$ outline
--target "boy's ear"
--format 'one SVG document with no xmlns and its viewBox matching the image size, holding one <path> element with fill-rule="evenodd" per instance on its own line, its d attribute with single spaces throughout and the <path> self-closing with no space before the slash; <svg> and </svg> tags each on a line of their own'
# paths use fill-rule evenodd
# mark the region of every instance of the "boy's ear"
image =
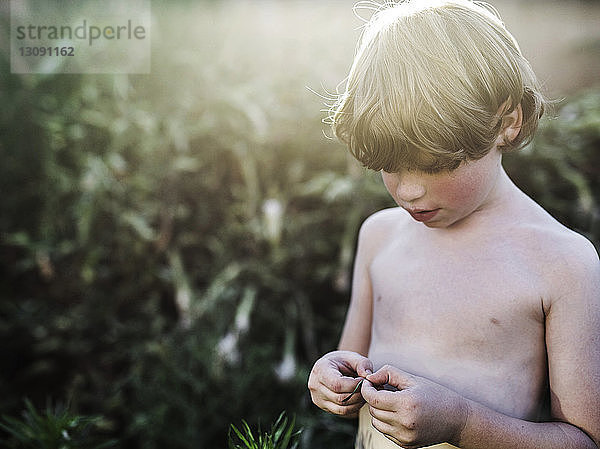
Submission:
<svg viewBox="0 0 600 449">
<path fill-rule="evenodd" d="M 513 111 L 509 113 L 502 116 L 501 131 L 499 137 L 500 140 L 499 145 L 505 144 L 508 142 L 512 142 L 518 135 L 521 129 L 522 124 L 523 120 L 523 113 L 522 109 L 521 104 L 518 104 Z"/>
</svg>

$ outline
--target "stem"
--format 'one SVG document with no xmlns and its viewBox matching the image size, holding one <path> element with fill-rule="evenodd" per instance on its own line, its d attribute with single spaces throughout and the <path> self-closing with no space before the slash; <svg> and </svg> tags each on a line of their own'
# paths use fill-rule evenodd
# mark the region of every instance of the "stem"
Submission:
<svg viewBox="0 0 600 449">
<path fill-rule="evenodd" d="M 364 380 L 364 378 L 361 378 L 361 379 L 352 392 L 352 393 L 343 399 L 342 402 L 343 403 L 347 402 L 360 388 Z"/>
</svg>

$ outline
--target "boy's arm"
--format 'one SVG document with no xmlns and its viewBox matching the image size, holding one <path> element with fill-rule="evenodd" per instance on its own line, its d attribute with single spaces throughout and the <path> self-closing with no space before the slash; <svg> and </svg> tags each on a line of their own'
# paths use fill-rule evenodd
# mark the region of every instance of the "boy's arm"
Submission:
<svg viewBox="0 0 600 449">
<path fill-rule="evenodd" d="M 344 399 L 360 384 L 356 376 L 363 377 L 372 372 L 373 367 L 371 361 L 366 358 L 370 343 L 372 314 L 371 309 L 371 286 L 368 268 L 374 249 L 377 237 L 381 235 L 381 228 L 375 215 L 367 218 L 361 227 L 355 259 L 351 300 L 338 350 L 326 354 L 315 363 L 309 377 L 308 386 L 313 402 L 322 409 L 341 416 L 350 417 L 356 417 L 364 402 L 360 394 L 354 394 L 349 400 Z"/>
<path fill-rule="evenodd" d="M 372 291 L 369 272 L 368 268 L 376 245 L 377 228 L 381 226 L 378 222 L 377 214 L 368 218 L 363 224 L 360 229 L 352 279 L 352 290 L 350 303 L 338 348 L 340 350 L 353 351 L 367 357 L 371 336 L 372 308 Z"/>
<path fill-rule="evenodd" d="M 463 430 L 459 446 L 466 448 L 599 448 L 600 442 L 600 266 L 596 252 L 590 243 L 586 241 L 572 247 L 567 257 L 556 261 L 556 269 L 553 274 L 555 289 L 559 293 L 554 300 L 544 306 L 546 317 L 546 336 L 552 416 L 555 422 L 533 423 L 511 418 L 471 402 L 469 415 Z"/>
</svg>

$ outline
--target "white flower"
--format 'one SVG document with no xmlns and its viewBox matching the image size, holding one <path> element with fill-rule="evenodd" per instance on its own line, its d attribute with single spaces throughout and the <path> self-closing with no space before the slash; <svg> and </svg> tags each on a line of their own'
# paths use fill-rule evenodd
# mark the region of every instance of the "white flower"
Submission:
<svg viewBox="0 0 600 449">
<path fill-rule="evenodd" d="M 272 198 L 265 200 L 262 206 L 264 233 L 267 239 L 274 244 L 278 243 L 280 239 L 282 230 L 284 208 L 282 204 L 279 200 Z"/>
<path fill-rule="evenodd" d="M 296 362 L 294 357 L 291 352 L 287 352 L 284 356 L 282 361 L 275 368 L 275 372 L 280 381 L 284 382 L 292 379 L 296 371 Z"/>
<path fill-rule="evenodd" d="M 238 348 L 238 337 L 237 333 L 230 332 L 224 336 L 218 344 L 217 351 L 221 359 L 225 360 L 229 363 L 234 364 L 238 362 L 240 358 L 240 354 Z"/>
</svg>

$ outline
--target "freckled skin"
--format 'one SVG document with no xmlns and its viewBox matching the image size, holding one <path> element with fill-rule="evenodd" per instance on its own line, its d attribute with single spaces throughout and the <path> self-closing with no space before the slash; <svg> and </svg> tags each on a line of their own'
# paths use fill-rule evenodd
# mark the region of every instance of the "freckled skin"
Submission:
<svg viewBox="0 0 600 449">
<path fill-rule="evenodd" d="M 600 414 L 596 405 L 600 400 L 600 349 L 597 331 L 600 327 L 600 272 L 597 254 L 590 243 L 556 221 L 515 186 L 501 167 L 501 153 L 495 148 L 482 159 L 466 163 L 451 173 L 429 174 L 415 172 L 381 173 L 387 190 L 401 207 L 376 212 L 361 227 L 353 277 L 352 297 L 338 351 L 327 354 L 314 364 L 309 380 L 312 399 L 320 408 L 342 416 L 356 416 L 366 400 L 369 405 L 361 410 L 360 432 L 374 433 L 374 427 L 390 440 L 406 447 L 421 447 L 447 440 L 463 448 L 517 447 L 522 448 L 594 448 L 600 437 Z M 405 210 L 437 210 L 436 216 L 424 223 L 415 221 Z M 341 402 L 358 384 L 358 377 L 367 377 L 358 393 L 341 406 Z M 393 393 L 380 389 L 386 382 L 400 391 Z"/>
<path fill-rule="evenodd" d="M 455 171 L 430 174 L 418 172 L 387 173 L 382 171 L 382 178 L 389 193 L 399 206 L 409 209 L 422 209 L 429 210 L 441 208 L 440 213 L 432 220 L 424 224 L 429 227 L 436 228 L 448 227 L 478 210 L 486 207 L 489 201 L 494 199 L 492 190 L 498 185 L 498 179 L 501 174 L 501 154 L 495 149 L 481 159 L 462 164 Z"/>
<path fill-rule="evenodd" d="M 472 397 L 512 415 L 534 419 L 544 412 L 540 409 L 545 393 L 546 370 L 544 332 L 544 316 L 540 301 L 541 279 L 530 267 L 540 266 L 535 254 L 526 252 L 521 258 L 513 257 L 512 245 L 524 246 L 513 237 L 520 231 L 507 232 L 499 226 L 497 231 L 491 226 L 492 212 L 526 201 L 501 169 L 501 154 L 495 151 L 478 160 L 461 165 L 456 171 L 436 174 L 412 173 L 381 174 L 391 196 L 402 208 L 441 209 L 431 222 L 417 223 L 400 208 L 383 211 L 377 219 L 380 223 L 377 251 L 373 253 L 367 270 L 372 293 L 379 300 L 373 305 L 371 331 L 368 353 L 376 368 L 386 363 L 446 385 L 466 396 Z M 511 215 L 521 214 L 515 209 Z"/>
</svg>

